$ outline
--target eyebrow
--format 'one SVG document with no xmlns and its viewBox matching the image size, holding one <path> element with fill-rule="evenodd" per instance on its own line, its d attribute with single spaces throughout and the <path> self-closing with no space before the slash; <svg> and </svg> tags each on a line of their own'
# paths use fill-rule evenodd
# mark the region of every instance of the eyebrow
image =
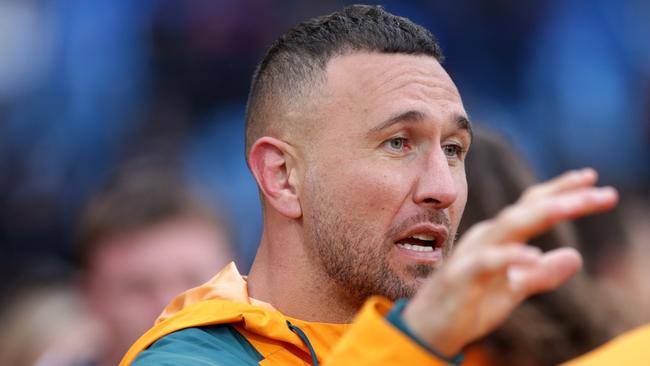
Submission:
<svg viewBox="0 0 650 366">
<path fill-rule="evenodd" d="M 459 115 L 456 119 L 456 123 L 458 126 L 458 128 L 463 129 L 467 131 L 470 137 L 470 143 L 473 141 L 474 135 L 472 127 L 472 123 L 467 117 L 463 115 Z"/>
<path fill-rule="evenodd" d="M 391 117 L 379 125 L 374 127 L 369 131 L 369 135 L 374 134 L 390 127 L 398 123 L 405 122 L 414 122 L 419 123 L 425 121 L 425 115 L 419 111 L 412 110 L 403 112 Z M 455 119 L 456 124 L 459 129 L 466 130 L 470 136 L 470 143 L 473 139 L 473 130 L 471 121 L 465 115 L 458 115 Z"/>
</svg>

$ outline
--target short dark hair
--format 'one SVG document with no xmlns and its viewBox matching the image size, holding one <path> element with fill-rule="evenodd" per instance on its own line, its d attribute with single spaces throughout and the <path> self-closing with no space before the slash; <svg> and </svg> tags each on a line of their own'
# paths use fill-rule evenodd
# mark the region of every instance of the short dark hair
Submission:
<svg viewBox="0 0 650 366">
<path fill-rule="evenodd" d="M 76 235 L 75 259 L 81 268 L 88 268 L 92 257 L 105 245 L 107 239 L 122 235 L 134 233 L 160 224 L 179 219 L 196 219 L 213 227 L 230 239 L 229 227 L 225 218 L 203 202 L 199 196 L 176 174 L 156 169 L 151 170 L 146 168 L 136 170 L 135 168 L 122 171 L 115 175 L 97 192 L 88 201 L 81 214 Z"/>
<path fill-rule="evenodd" d="M 428 55 L 441 62 L 443 61 L 442 51 L 434 36 L 425 28 L 412 22 L 406 18 L 397 16 L 385 11 L 381 6 L 351 5 L 337 12 L 308 20 L 299 24 L 282 35 L 273 43 L 258 66 L 254 74 L 248 101 L 246 116 L 246 151 L 249 152 L 252 143 L 267 132 L 270 107 L 285 103 L 305 92 L 306 82 L 315 82 L 323 80 L 327 63 L 332 57 L 358 52 L 396 53 L 414 55 Z"/>
</svg>

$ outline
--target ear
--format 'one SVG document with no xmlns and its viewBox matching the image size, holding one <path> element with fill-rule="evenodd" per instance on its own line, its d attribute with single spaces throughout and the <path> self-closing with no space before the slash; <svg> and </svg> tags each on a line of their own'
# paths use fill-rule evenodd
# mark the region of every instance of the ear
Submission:
<svg viewBox="0 0 650 366">
<path fill-rule="evenodd" d="M 280 140 L 266 136 L 257 140 L 251 148 L 249 155 L 249 164 L 266 201 L 277 211 L 288 218 L 297 219 L 302 216 L 302 212 L 296 186 L 299 182 L 296 166 L 296 154 L 294 149 L 288 144 Z"/>
</svg>

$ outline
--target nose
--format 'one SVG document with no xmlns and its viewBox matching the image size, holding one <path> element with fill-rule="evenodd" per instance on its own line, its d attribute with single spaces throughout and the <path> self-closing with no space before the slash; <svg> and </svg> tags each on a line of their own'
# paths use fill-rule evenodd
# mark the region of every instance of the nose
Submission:
<svg viewBox="0 0 650 366">
<path fill-rule="evenodd" d="M 425 162 L 426 166 L 421 173 L 417 180 L 414 192 L 414 200 L 416 204 L 425 206 L 436 209 L 443 209 L 449 207 L 458 198 L 458 188 L 454 179 L 453 173 L 448 161 L 441 149 L 435 149 L 436 151 L 428 156 Z"/>
</svg>

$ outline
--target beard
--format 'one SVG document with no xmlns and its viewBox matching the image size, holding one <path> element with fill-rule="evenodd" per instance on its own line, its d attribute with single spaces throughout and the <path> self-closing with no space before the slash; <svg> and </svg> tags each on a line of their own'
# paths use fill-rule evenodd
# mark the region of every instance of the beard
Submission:
<svg viewBox="0 0 650 366">
<path fill-rule="evenodd" d="M 450 221 L 446 213 L 440 210 L 427 211 L 407 219 L 393 226 L 383 235 L 377 235 L 377 231 L 369 227 L 361 218 L 345 216 L 345 212 L 337 211 L 330 203 L 336 200 L 321 197 L 325 191 L 316 189 L 312 192 L 317 197 L 310 213 L 305 213 L 310 225 L 305 228 L 308 249 L 318 261 L 320 266 L 342 295 L 353 303 L 360 305 L 371 295 L 381 295 L 394 301 L 401 298 L 410 298 L 415 294 L 423 280 L 436 269 L 436 264 L 391 265 L 390 253 L 395 249 L 394 239 L 414 224 L 428 222 L 444 226 L 450 230 L 448 240 L 442 245 L 443 257 L 447 258 L 453 247 L 455 232 L 451 232 Z"/>
</svg>

